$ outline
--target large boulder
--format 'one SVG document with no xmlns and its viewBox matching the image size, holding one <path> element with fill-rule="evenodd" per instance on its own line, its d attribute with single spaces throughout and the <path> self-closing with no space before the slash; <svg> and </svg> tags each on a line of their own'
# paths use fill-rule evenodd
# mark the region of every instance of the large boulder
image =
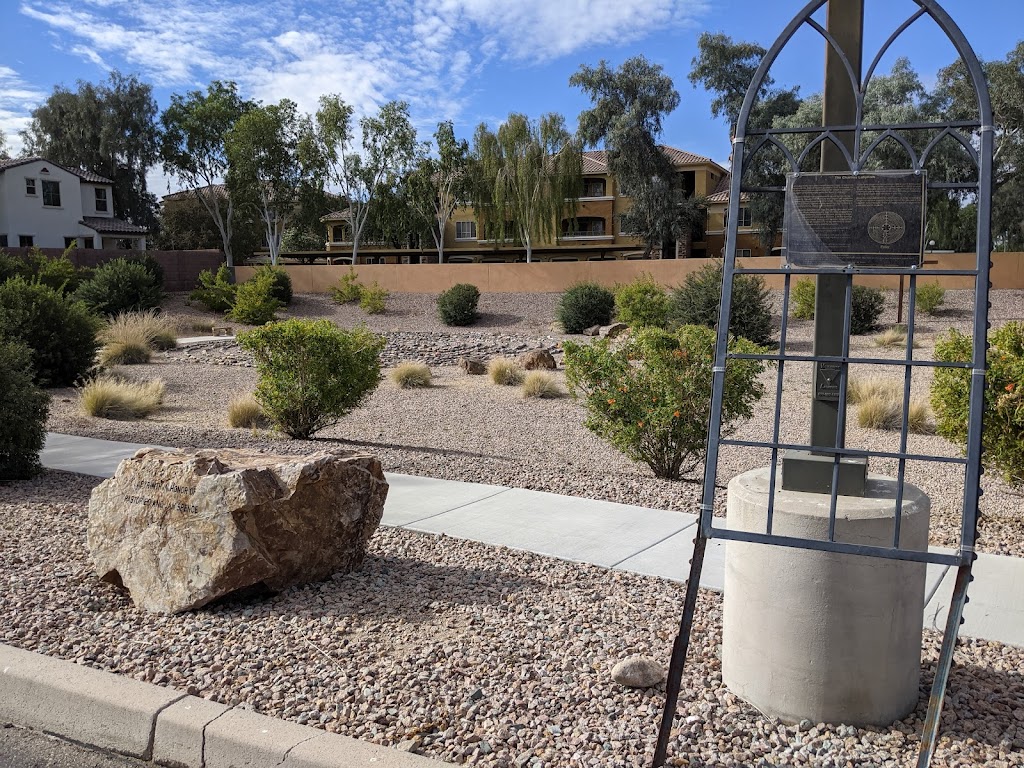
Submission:
<svg viewBox="0 0 1024 768">
<path fill-rule="evenodd" d="M 459 358 L 459 365 L 467 374 L 476 375 L 482 375 L 487 373 L 487 363 L 483 360 L 479 358 L 463 356 Z"/>
<path fill-rule="evenodd" d="M 543 369 L 552 370 L 557 369 L 557 364 L 551 352 L 543 348 L 538 348 L 526 352 L 521 356 L 519 361 L 521 366 L 527 370 Z"/>
<path fill-rule="evenodd" d="M 379 461 L 373 455 L 344 452 L 322 452 L 301 456 L 272 455 L 252 450 L 231 449 L 179 450 L 146 448 L 120 464 L 114 476 L 95 488 L 90 499 L 87 543 L 96 574 L 127 589 L 136 605 L 149 612 L 175 613 L 199 607 L 238 590 L 260 584 L 275 592 L 299 583 L 326 579 L 334 573 L 351 571 L 362 563 L 368 542 L 380 523 L 388 487 Z"/>
</svg>

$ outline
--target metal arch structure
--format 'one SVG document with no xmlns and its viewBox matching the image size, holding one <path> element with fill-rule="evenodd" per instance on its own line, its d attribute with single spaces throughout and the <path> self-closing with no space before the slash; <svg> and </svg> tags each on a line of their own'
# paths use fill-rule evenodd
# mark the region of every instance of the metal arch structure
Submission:
<svg viewBox="0 0 1024 768">
<path fill-rule="evenodd" d="M 982 422 L 984 405 L 991 256 L 991 211 L 994 128 L 990 96 L 981 63 L 960 28 L 936 0 L 913 0 L 919 8 L 883 43 L 860 82 L 847 55 L 829 32 L 813 17 L 829 0 L 811 0 L 792 20 L 763 59 L 747 91 L 737 123 L 733 154 L 721 305 L 717 335 L 706 464 L 698 525 L 680 627 L 672 651 L 663 711 L 653 764 L 656 768 L 665 764 L 688 650 L 707 540 L 715 538 L 838 553 L 957 566 L 957 573 L 918 754 L 917 768 L 928 768 L 934 754 L 939 722 L 974 560 L 980 495 Z M 923 173 L 933 152 L 947 137 L 961 145 L 977 169 L 976 181 L 928 181 L 927 188 L 977 195 L 977 255 L 975 269 L 880 268 L 848 265 L 807 269 L 784 266 L 777 269 L 740 268 L 735 264 L 740 205 L 742 193 L 783 193 L 785 187 L 744 185 L 744 176 L 759 151 L 768 146 L 780 150 L 792 173 L 800 174 L 802 161 L 816 148 L 828 141 L 838 149 L 853 175 L 865 170 L 877 148 L 892 139 L 906 151 L 912 167 L 900 170 Z M 835 446 L 798 445 L 780 442 L 783 374 L 787 362 L 840 364 L 839 404 L 840 428 L 845 418 L 848 363 L 895 366 L 904 369 L 903 418 L 898 451 L 861 450 Z M 966 68 L 977 99 L 978 117 L 974 120 L 878 125 L 864 124 L 864 105 L 868 87 L 881 60 L 903 33 L 924 16 L 932 19 L 953 45 Z M 856 119 L 853 124 L 787 129 L 757 128 L 749 125 L 754 103 L 771 67 L 798 31 L 806 26 L 816 31 L 839 57 L 847 73 L 856 102 Z M 952 555 L 900 548 L 900 512 L 907 461 L 936 462 L 963 466 L 964 477 L 960 548 Z M 912 370 L 919 367 L 957 367 L 970 372 L 969 422 L 966 457 L 939 457 L 908 453 L 908 410 Z M 898 485 L 892 547 L 868 546 L 835 541 L 839 459 L 849 456 L 898 460 Z M 973 348 L 971 362 L 946 363 L 913 359 L 916 279 L 921 275 L 972 277 L 975 287 Z M 827 540 L 793 538 L 772 534 L 772 518 L 780 451 L 793 449 L 823 452 L 834 456 L 829 535 Z M 858 275 L 897 275 L 910 277 L 906 349 L 903 360 L 851 357 L 849 346 L 853 276 Z M 793 275 L 845 275 L 844 341 L 842 355 L 787 355 L 786 343 L 790 291 Z M 726 445 L 770 450 L 772 458 L 767 523 L 763 533 L 716 527 L 713 513 L 720 447 Z M 722 412 L 725 372 L 730 360 L 742 358 L 773 361 L 777 369 L 773 439 L 761 441 L 722 438 Z M 734 278 L 742 274 L 783 275 L 784 293 L 778 354 L 734 354 L 727 351 Z M 787 134 L 818 135 L 796 156 L 781 138 Z M 920 153 L 906 137 L 916 131 L 935 134 Z M 868 144 L 865 134 L 878 134 Z M 843 141 L 852 136 L 852 149 Z"/>
</svg>

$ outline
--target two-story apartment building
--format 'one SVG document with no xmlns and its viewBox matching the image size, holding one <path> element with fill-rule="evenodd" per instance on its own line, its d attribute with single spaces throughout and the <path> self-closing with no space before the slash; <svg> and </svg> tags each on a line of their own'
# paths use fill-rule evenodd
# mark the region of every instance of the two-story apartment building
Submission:
<svg viewBox="0 0 1024 768">
<path fill-rule="evenodd" d="M 609 167 L 606 151 L 583 152 L 582 185 L 574 216 L 567 216 L 559 222 L 554 240 L 533 245 L 533 258 L 538 261 L 562 261 L 640 259 L 645 257 L 646 245 L 641 239 L 622 229 L 621 216 L 629 210 L 633 200 L 623 193 Z M 671 160 L 687 194 L 708 199 L 708 216 L 705 224 L 688 239 L 663 243 L 652 251 L 650 258 L 720 257 L 724 244 L 723 216 L 728 206 L 728 171 L 713 160 L 662 144 L 662 150 Z M 497 241 L 493 234 L 486 231 L 470 205 L 457 208 L 445 230 L 445 259 L 452 263 L 521 261 L 525 259 L 525 248 L 509 240 Z M 359 258 L 360 263 L 413 263 L 437 261 L 431 243 L 424 243 L 422 250 L 380 248 L 377 244 L 363 243 Z M 322 217 L 327 229 L 328 252 L 343 253 L 351 248 L 346 210 Z M 762 255 L 756 228 L 747 220 L 741 223 L 739 246 L 744 255 Z"/>
<path fill-rule="evenodd" d="M 91 172 L 64 167 L 39 157 L 0 160 L 0 247 L 66 248 L 74 244 L 80 248 L 145 250 L 148 230 L 116 218 L 113 212 L 113 181 Z"/>
</svg>

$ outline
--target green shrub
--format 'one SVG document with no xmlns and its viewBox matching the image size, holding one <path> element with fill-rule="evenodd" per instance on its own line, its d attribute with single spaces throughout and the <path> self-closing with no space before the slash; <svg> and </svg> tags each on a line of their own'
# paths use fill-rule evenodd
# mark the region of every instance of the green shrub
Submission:
<svg viewBox="0 0 1024 768">
<path fill-rule="evenodd" d="M 387 290 L 382 287 L 375 281 L 369 286 L 362 289 L 359 304 L 360 308 L 368 314 L 384 314 L 386 307 L 386 301 L 390 294 Z"/>
<path fill-rule="evenodd" d="M 879 328 L 879 322 L 885 303 L 884 292 L 880 289 L 854 284 L 851 302 L 851 335 L 862 335 L 874 332 Z M 815 312 L 815 281 L 809 280 L 798 280 L 791 289 L 791 303 L 794 317 L 801 319 L 813 319 Z"/>
<path fill-rule="evenodd" d="M 33 273 L 26 259 L 21 258 L 10 254 L 5 251 L 0 251 L 0 283 L 12 278 L 19 277 L 29 280 L 33 277 Z"/>
<path fill-rule="evenodd" d="M 335 303 L 342 304 L 357 302 L 360 300 L 363 288 L 354 269 L 350 267 L 348 272 L 342 275 L 337 286 L 331 286 L 332 299 Z"/>
<path fill-rule="evenodd" d="M 163 265 L 147 252 L 142 252 L 133 254 L 123 257 L 127 262 L 140 264 L 154 279 L 156 285 L 162 289 L 164 282 L 165 271 Z"/>
<path fill-rule="evenodd" d="M 724 273 L 724 265 L 719 259 L 697 271 L 689 274 L 682 285 L 672 290 L 670 297 L 669 321 L 676 325 L 702 325 L 713 329 L 718 324 Z M 729 323 L 730 333 L 761 345 L 769 344 L 772 340 L 772 300 L 771 293 L 760 275 L 736 275 L 733 282 L 732 307 Z"/>
<path fill-rule="evenodd" d="M 84 376 L 92 366 L 99 346 L 96 333 L 102 323 L 84 304 L 50 287 L 36 283 L 30 283 L 19 277 L 0 284 L 0 335 L 23 343 L 31 349 L 33 366 L 37 383 L 43 386 L 69 386 Z"/>
<path fill-rule="evenodd" d="M 395 384 L 402 389 L 415 388 L 425 388 L 431 386 L 432 376 L 429 367 L 425 364 L 418 362 L 404 362 L 397 366 L 391 373 L 391 377 Z"/>
<path fill-rule="evenodd" d="M 33 382 L 34 375 L 31 364 L 32 351 L 22 343 L 0 340 L 0 391 L 3 395 L 0 399 L 0 484 L 30 478 L 41 470 L 39 455 L 45 441 L 45 429 L 49 406 L 50 396 Z"/>
<path fill-rule="evenodd" d="M 89 280 L 80 285 L 74 296 L 83 302 L 94 312 L 109 316 L 123 312 L 140 311 L 159 307 L 163 297 L 161 285 L 156 278 L 143 264 L 120 258 L 108 262 L 98 267 Z"/>
<path fill-rule="evenodd" d="M 334 424 L 355 407 L 376 387 L 380 380 L 380 355 L 386 340 L 362 327 L 343 330 L 326 320 L 304 320 L 292 319 L 238 334 L 239 345 L 253 354 L 259 375 L 255 396 L 268 416 L 281 431 L 293 438 L 305 439 Z"/>
<path fill-rule="evenodd" d="M 616 320 L 633 328 L 648 327 L 664 328 L 667 324 L 669 311 L 669 298 L 664 288 L 654 281 L 652 275 L 639 275 L 632 283 L 617 285 L 614 293 L 615 297 Z"/>
<path fill-rule="evenodd" d="M 201 303 L 213 312 L 226 312 L 230 311 L 234 303 L 237 286 L 231 282 L 231 273 L 226 265 L 222 265 L 215 274 L 209 270 L 203 270 L 198 277 L 199 284 L 190 294 L 189 299 Z"/>
<path fill-rule="evenodd" d="M 587 346 L 568 342 L 564 345 L 567 381 L 572 394 L 583 399 L 589 415 L 585 425 L 633 460 L 647 464 L 657 477 L 675 480 L 700 468 L 705 458 L 714 362 L 715 332 L 703 326 L 683 326 L 673 332 L 650 328 L 632 334 L 625 343 L 613 349 L 606 338 Z M 737 419 L 751 417 L 753 404 L 765 393 L 758 377 L 766 365 L 756 360 L 731 360 L 727 366 L 722 413 L 723 435 Z M 732 352 L 754 353 L 764 350 L 745 339 L 737 338 L 729 345 Z"/>
<path fill-rule="evenodd" d="M 437 300 L 437 306 L 441 320 L 447 325 L 458 326 L 467 326 L 475 322 L 478 316 L 477 309 L 480 293 L 476 286 L 469 284 L 461 283 L 453 286 L 440 294 Z"/>
<path fill-rule="evenodd" d="M 562 293 L 556 312 L 557 320 L 561 323 L 565 333 L 578 334 L 590 327 L 609 325 L 615 306 L 615 296 L 612 291 L 595 283 L 581 282 L 571 286 Z"/>
<path fill-rule="evenodd" d="M 815 310 L 815 297 L 816 291 L 814 279 L 801 279 L 793 283 L 791 289 L 790 303 L 792 308 L 793 318 L 809 320 L 814 318 Z"/>
<path fill-rule="evenodd" d="M 48 257 L 38 248 L 32 248 L 25 257 L 16 257 L 0 251 L 0 283 L 12 277 L 20 276 L 29 281 L 37 281 L 47 286 L 66 293 L 73 293 L 91 274 L 90 270 L 76 267 L 66 255 L 73 249 L 68 249 L 62 256 L 55 258 Z"/>
<path fill-rule="evenodd" d="M 249 325 L 262 325 L 276 319 L 276 312 L 282 305 L 281 301 L 274 296 L 275 284 L 275 279 L 272 274 L 266 271 L 258 271 L 250 279 L 237 286 L 234 304 L 226 316 L 232 320 Z"/>
<path fill-rule="evenodd" d="M 915 304 L 916 310 L 933 316 L 944 302 L 945 290 L 938 281 L 917 285 L 915 293 Z"/>
<path fill-rule="evenodd" d="M 1024 322 L 1009 322 L 989 335 L 990 348 L 987 355 L 988 369 L 985 380 L 985 417 L 983 421 L 983 462 L 987 469 L 1000 473 L 1008 483 L 1016 487 L 1024 487 Z M 937 433 L 965 448 L 967 437 L 971 373 L 969 369 L 939 368 L 935 370 L 931 391 L 931 403 L 935 414 Z M 936 361 L 951 362 L 969 362 L 972 358 L 972 337 L 952 329 L 935 343 Z"/>
<path fill-rule="evenodd" d="M 292 281 L 289 274 L 284 268 L 267 265 L 257 267 L 256 274 L 267 273 L 271 276 L 272 284 L 272 294 L 284 307 L 291 304 L 293 297 Z"/>
</svg>

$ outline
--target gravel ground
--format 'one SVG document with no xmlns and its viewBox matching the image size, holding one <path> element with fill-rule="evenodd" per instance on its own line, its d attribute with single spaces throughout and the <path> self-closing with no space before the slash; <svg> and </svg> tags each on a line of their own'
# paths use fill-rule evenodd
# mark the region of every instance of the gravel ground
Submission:
<svg viewBox="0 0 1024 768">
<path fill-rule="evenodd" d="M 496 766 L 636 766 L 649 763 L 665 690 L 627 691 L 609 681 L 610 666 L 630 653 L 648 653 L 666 663 L 682 607 L 679 584 L 464 541 L 381 528 L 361 572 L 258 601 L 230 602 L 173 618 L 138 613 L 123 594 L 93 578 L 84 548 L 86 501 L 96 479 L 49 471 L 36 481 L 0 489 L 0 611 L 10 619 L 0 627 L 0 641 L 369 740 L 406 747 L 447 761 Z M 485 327 L 443 328 L 433 316 L 433 297 L 394 295 L 386 315 L 367 317 L 354 307 L 336 307 L 320 297 L 298 297 L 292 316 L 328 316 L 344 326 L 361 321 L 389 336 L 388 360 L 423 359 L 433 362 L 436 386 L 420 391 L 402 391 L 386 380 L 363 406 L 314 441 L 290 441 L 270 433 L 224 427 L 225 405 L 232 395 L 253 389 L 255 372 L 231 344 L 212 345 L 207 352 L 161 354 L 152 365 L 120 371 L 129 376 L 161 376 L 168 384 L 166 409 L 142 423 L 102 421 L 79 415 L 74 390 L 56 391 L 48 428 L 65 433 L 177 446 L 259 446 L 300 453 L 329 444 L 375 451 L 389 471 L 519 487 L 695 512 L 698 485 L 659 481 L 584 429 L 583 410 L 569 398 L 536 401 L 434 361 L 471 351 L 487 355 L 561 341 L 551 330 L 555 295 L 484 295 Z M 893 729 L 861 729 L 807 724 L 801 729 L 768 721 L 722 687 L 720 669 L 721 599 L 702 592 L 669 764 L 696 766 L 911 766 L 940 637 L 924 634 L 921 706 Z M 935 766 L 1024 766 L 1024 650 L 968 638 L 958 648 Z M 981 550 L 1024 555 L 1020 498 L 995 478 L 986 477 Z M 932 542 L 955 546 L 960 496 L 951 474 L 911 465 L 906 474 L 933 498 Z M 807 429 L 810 372 L 791 365 L 783 383 L 783 439 L 802 440 Z M 969 323 L 967 294 L 950 291 L 945 314 L 921 324 L 921 355 L 931 355 L 934 333 Z M 720 464 L 720 481 L 767 461 L 767 455 L 727 449 Z M 995 294 L 993 323 L 1024 317 L 1024 292 Z M 765 437 L 772 419 L 770 397 L 753 420 L 739 427 L 738 436 Z M 211 319 L 176 296 L 168 307 L 184 327 Z M 914 436 L 911 447 L 921 452 L 956 455 L 956 448 L 937 436 Z M 849 445 L 892 445 L 892 435 L 851 427 Z M 793 324 L 790 348 L 810 347 L 810 322 Z M 854 350 L 893 357 L 862 338 Z M 914 392 L 926 392 L 927 375 L 914 376 Z M 877 461 L 872 470 L 892 473 L 896 468 Z M 764 378 L 774 392 L 775 371 Z"/>
<path fill-rule="evenodd" d="M 398 745 L 446 761 L 487 766 L 639 766 L 649 764 L 665 690 L 626 690 L 610 681 L 611 665 L 630 653 L 647 653 L 666 663 L 679 614 L 683 588 L 674 583 L 454 539 L 384 528 L 371 540 L 370 555 L 359 572 L 291 590 L 269 599 L 226 602 L 184 615 L 159 617 L 139 613 L 122 593 L 91 575 L 84 545 L 87 498 L 97 479 L 50 471 L 34 481 L 0 489 L 0 580 L 1 642 L 386 745 Z M 766 719 L 723 687 L 719 660 L 721 601 L 717 594 L 701 593 L 669 764 L 693 766 L 912 766 L 939 641 L 935 633 L 925 633 L 920 706 L 911 716 L 887 729 L 816 725 L 786 726 Z M 1024 766 L 1024 651 L 982 641 L 964 640 L 958 648 L 934 766 Z"/>
</svg>

